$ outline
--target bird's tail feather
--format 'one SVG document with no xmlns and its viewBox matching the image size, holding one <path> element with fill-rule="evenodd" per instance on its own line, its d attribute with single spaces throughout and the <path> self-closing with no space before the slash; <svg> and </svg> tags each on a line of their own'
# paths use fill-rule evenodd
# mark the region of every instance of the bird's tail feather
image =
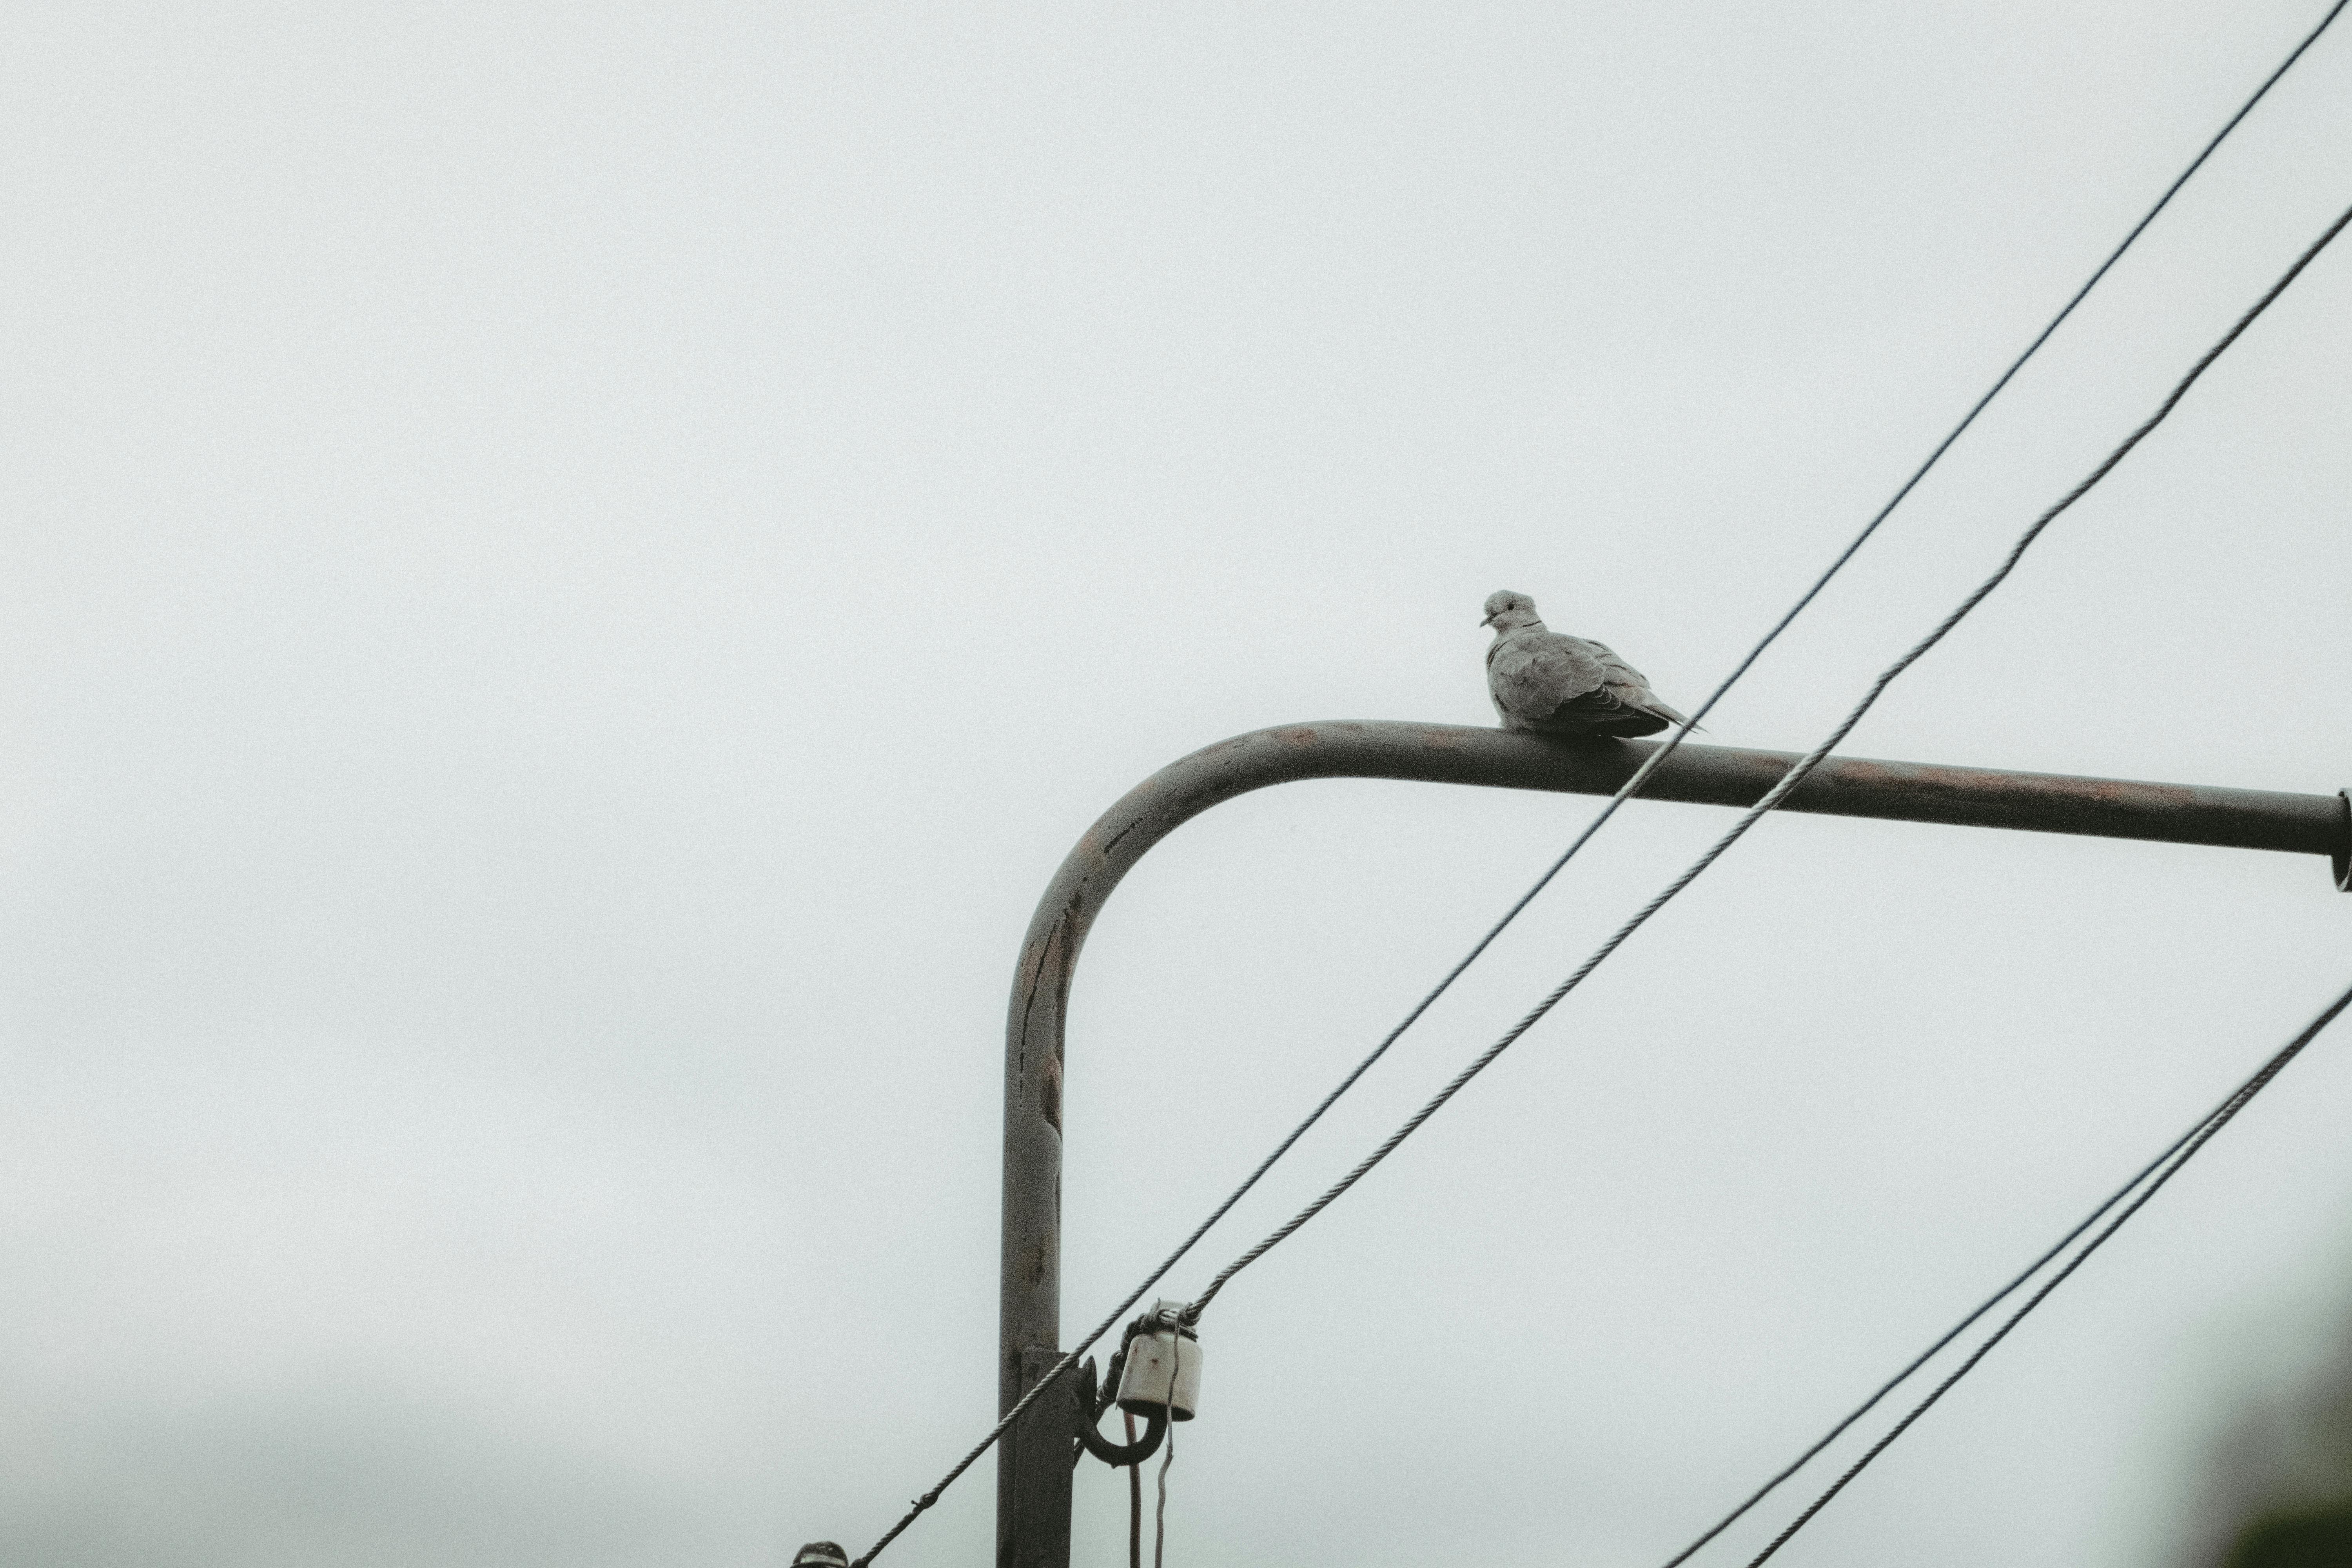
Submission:
<svg viewBox="0 0 2352 1568">
<path fill-rule="evenodd" d="M 1677 727 L 1687 727 L 1696 732 L 1705 732 L 1702 727 L 1695 724 L 1685 716 L 1664 703 L 1654 699 L 1643 705 L 1644 710 Z"/>
</svg>

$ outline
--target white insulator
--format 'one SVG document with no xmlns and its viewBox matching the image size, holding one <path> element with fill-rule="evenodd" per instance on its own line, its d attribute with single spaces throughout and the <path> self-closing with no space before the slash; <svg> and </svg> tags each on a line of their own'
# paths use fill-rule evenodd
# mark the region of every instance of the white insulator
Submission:
<svg viewBox="0 0 2352 1568">
<path fill-rule="evenodd" d="M 1154 1327 L 1137 1333 L 1127 1342 L 1126 1358 L 1116 1401 L 1123 1410 L 1140 1415 L 1164 1408 L 1172 1421 L 1192 1420 L 1197 1407 L 1202 1351 L 1192 1331 L 1178 1323 L 1176 1315 L 1183 1303 L 1164 1300 L 1158 1303 L 1150 1318 Z"/>
</svg>

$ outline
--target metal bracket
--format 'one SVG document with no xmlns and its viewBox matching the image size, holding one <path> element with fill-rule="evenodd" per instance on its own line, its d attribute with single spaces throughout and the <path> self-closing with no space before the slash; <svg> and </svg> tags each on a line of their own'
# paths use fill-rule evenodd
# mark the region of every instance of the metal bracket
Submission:
<svg viewBox="0 0 2352 1568">
<path fill-rule="evenodd" d="M 1159 1449 L 1168 1428 L 1168 1415 L 1164 1408 L 1148 1412 L 1145 1435 L 1130 1445 L 1114 1445 L 1101 1436 L 1097 1424 L 1108 1407 L 1119 1380 L 1120 1364 L 1126 1352 L 1124 1347 L 1113 1358 L 1110 1375 L 1101 1383 L 1098 1394 L 1097 1367 L 1091 1357 L 1083 1364 L 1074 1391 L 1077 1405 L 1078 1447 L 1073 1451 L 1072 1462 L 1075 1467 L 1079 1453 L 1090 1453 L 1114 1469 L 1140 1464 Z"/>
</svg>

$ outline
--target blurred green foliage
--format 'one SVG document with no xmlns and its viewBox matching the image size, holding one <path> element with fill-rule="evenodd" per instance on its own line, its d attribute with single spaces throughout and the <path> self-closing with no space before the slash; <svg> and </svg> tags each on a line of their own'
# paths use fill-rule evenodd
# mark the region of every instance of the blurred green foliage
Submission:
<svg viewBox="0 0 2352 1568">
<path fill-rule="evenodd" d="M 2238 1520 L 2225 1550 L 2210 1560 L 2219 1568 L 2352 1568 L 2352 1326 L 2334 1335 L 2335 1350 L 2301 1388 L 2251 1408 L 2215 1456 L 2228 1494 L 2239 1500 L 2221 1516 Z"/>
<path fill-rule="evenodd" d="M 2238 1537 L 2224 1560 L 2224 1568 L 2352 1568 L 2352 1500 L 2324 1508 L 2276 1510 L 2255 1518 Z"/>
</svg>

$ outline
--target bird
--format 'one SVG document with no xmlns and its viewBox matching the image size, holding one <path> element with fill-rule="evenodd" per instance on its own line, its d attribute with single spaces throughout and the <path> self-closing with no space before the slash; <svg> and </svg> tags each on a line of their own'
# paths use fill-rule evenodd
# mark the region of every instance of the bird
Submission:
<svg viewBox="0 0 2352 1568">
<path fill-rule="evenodd" d="M 1548 629 L 1528 595 L 1502 589 L 1486 599 L 1484 626 L 1494 626 L 1496 637 L 1486 654 L 1490 694 L 1507 729 L 1573 738 L 1641 736 L 1690 721 L 1654 695 L 1644 678 L 1604 644 Z"/>
</svg>

